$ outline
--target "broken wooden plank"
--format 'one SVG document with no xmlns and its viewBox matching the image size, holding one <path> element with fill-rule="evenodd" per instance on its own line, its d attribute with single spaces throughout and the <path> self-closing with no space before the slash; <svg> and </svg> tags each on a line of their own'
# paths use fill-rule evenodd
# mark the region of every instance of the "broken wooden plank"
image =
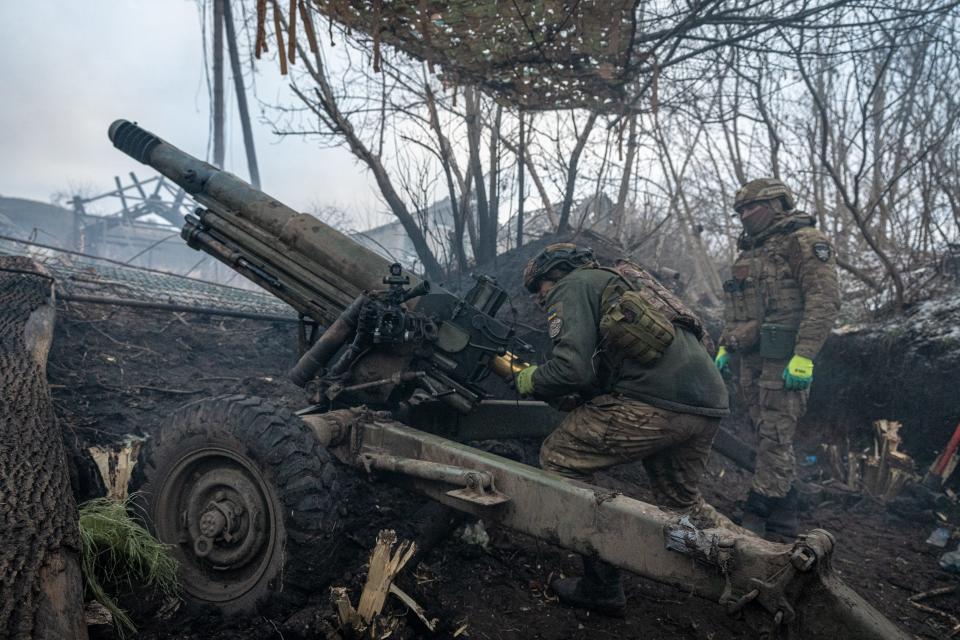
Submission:
<svg viewBox="0 0 960 640">
<path fill-rule="evenodd" d="M 405 541 L 400 543 L 394 551 L 397 540 L 396 533 L 391 530 L 381 530 L 369 561 L 368 575 L 361 594 L 358 606 L 354 608 L 351 602 L 346 587 L 336 587 L 331 589 L 331 598 L 336 608 L 342 631 L 350 638 L 363 638 L 380 639 L 389 637 L 400 624 L 401 617 L 384 617 L 382 611 L 388 594 L 393 592 L 418 615 L 428 628 L 432 631 L 437 621 L 428 622 L 421 607 L 410 597 L 397 588 L 392 588 L 394 579 L 414 554 L 416 547 L 414 543 Z"/>
<path fill-rule="evenodd" d="M 361 618 L 368 623 L 381 612 L 391 585 L 395 577 L 412 556 L 416 548 L 415 544 L 411 542 L 401 542 L 395 553 L 391 553 L 397 541 L 396 534 L 393 530 L 382 530 L 378 535 L 376 546 L 371 556 L 367 580 L 363 590 L 357 610 Z"/>
<path fill-rule="evenodd" d="M 425 610 L 408 594 L 395 584 L 391 584 L 389 592 L 394 595 L 416 615 L 423 624 L 429 631 L 434 632 L 438 623 L 438 618 L 427 618 Z"/>
</svg>

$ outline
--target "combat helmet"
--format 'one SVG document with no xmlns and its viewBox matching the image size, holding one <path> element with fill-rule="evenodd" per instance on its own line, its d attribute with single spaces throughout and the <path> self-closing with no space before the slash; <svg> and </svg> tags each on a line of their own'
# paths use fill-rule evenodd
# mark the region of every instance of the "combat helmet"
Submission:
<svg viewBox="0 0 960 640">
<path fill-rule="evenodd" d="M 579 247 L 572 243 L 553 243 L 544 248 L 541 252 L 529 260 L 524 269 L 523 276 L 523 283 L 525 288 L 532 293 L 537 293 L 540 280 L 554 269 L 558 267 L 567 267 L 571 270 L 595 261 L 591 248 Z"/>
<path fill-rule="evenodd" d="M 781 181 L 775 178 L 760 178 L 747 182 L 736 192 L 733 207 L 738 214 L 743 206 L 755 202 L 778 198 L 782 201 L 784 210 L 790 210 L 795 208 L 796 204 L 792 191 Z"/>
</svg>

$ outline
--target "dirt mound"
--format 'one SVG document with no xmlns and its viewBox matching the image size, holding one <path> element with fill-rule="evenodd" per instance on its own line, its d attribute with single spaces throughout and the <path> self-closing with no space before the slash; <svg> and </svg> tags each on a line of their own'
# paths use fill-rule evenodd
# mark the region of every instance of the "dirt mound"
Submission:
<svg viewBox="0 0 960 640">
<path fill-rule="evenodd" d="M 522 282 L 522 273 L 527 262 L 550 244 L 560 242 L 570 242 L 591 248 L 598 261 L 605 265 L 612 265 L 616 260 L 627 256 L 623 247 L 600 235 L 587 231 L 576 234 L 546 235 L 519 248 L 500 254 L 493 265 L 477 269 L 496 278 L 501 286 L 505 288 L 510 296 L 510 302 L 516 310 L 519 322 L 539 327 L 543 322 L 543 314 L 536 308 L 535 299 L 524 288 Z M 472 285 L 472 279 L 454 277 L 450 283 L 455 290 L 464 291 Z M 504 309 L 499 313 L 506 319 L 510 309 Z M 669 280 L 673 280 L 673 272 Z"/>
<path fill-rule="evenodd" d="M 878 419 L 889 419 L 903 422 L 904 449 L 923 466 L 928 465 L 948 441 L 960 419 L 960 404 L 957 400 L 957 390 L 960 386 L 960 291 L 955 290 L 943 296 L 920 304 L 905 315 L 877 323 L 842 328 L 831 335 L 818 359 L 816 381 L 812 388 L 808 424 L 825 426 L 833 441 L 848 439 L 860 446 L 869 435 L 872 422 Z"/>
</svg>

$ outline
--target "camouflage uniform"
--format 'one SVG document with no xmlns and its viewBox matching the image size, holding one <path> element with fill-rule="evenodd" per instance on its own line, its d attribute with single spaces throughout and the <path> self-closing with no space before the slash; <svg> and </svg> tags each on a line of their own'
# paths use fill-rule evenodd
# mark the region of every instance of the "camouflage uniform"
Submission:
<svg viewBox="0 0 960 640">
<path fill-rule="evenodd" d="M 732 268 L 732 278 L 725 283 L 725 328 L 720 339 L 720 345 L 740 356 L 740 388 L 742 399 L 758 435 L 757 467 L 751 487 L 752 492 L 768 498 L 781 499 L 790 494 L 796 475 L 793 442 L 797 421 L 805 413 L 809 390 L 786 390 L 782 376 L 785 368 L 793 355 L 814 360 L 829 334 L 839 309 L 839 295 L 834 251 L 826 236 L 816 228 L 812 217 L 793 210 L 792 194 L 775 179 L 760 179 L 747 184 L 737 195 L 736 209 L 757 200 L 757 192 L 771 185 L 778 185 L 783 189 L 787 206 L 780 208 L 771 224 L 761 232 L 742 236 L 739 244 L 740 252 Z"/>
<path fill-rule="evenodd" d="M 551 400 L 578 393 L 584 400 L 541 445 L 540 466 L 569 478 L 591 481 L 595 471 L 641 459 L 651 480 L 657 503 L 663 508 L 690 514 L 701 526 L 739 529 L 702 500 L 698 487 L 721 416 L 728 414 L 727 392 L 703 342 L 708 339 L 698 319 L 679 300 L 636 265 L 621 262 L 616 270 L 598 268 L 590 254 L 568 244 L 552 245 L 529 263 L 523 277 L 528 290 L 537 293 L 541 279 L 556 282 L 540 301 L 547 312 L 549 332 L 554 344 L 549 361 L 529 370 L 532 393 Z M 608 615 L 623 615 L 626 602 L 618 569 L 596 558 L 584 556 L 584 577 L 557 579 L 550 584 L 561 602 Z M 640 362 L 647 352 L 611 347 L 612 334 L 603 330 L 603 322 L 610 319 L 611 302 L 624 301 L 627 291 L 641 297 L 654 327 L 672 335 L 671 341 L 648 362 Z M 566 261 L 566 270 L 556 270 L 558 254 Z M 626 319 L 634 327 L 634 318 Z"/>
<path fill-rule="evenodd" d="M 595 471 L 642 459 L 650 477 L 659 506 L 704 515 L 708 527 L 727 522 L 703 503 L 698 487 L 720 418 L 729 412 L 725 386 L 701 340 L 709 340 L 695 316 L 683 304 L 636 265 L 621 263 L 618 271 L 598 268 L 593 264 L 584 265 L 561 277 L 544 299 L 550 336 L 554 343 L 551 358 L 533 373 L 535 395 L 549 399 L 576 393 L 588 400 L 570 412 L 564 421 L 543 443 L 540 455 L 541 467 L 572 478 L 590 482 Z M 601 298 L 608 285 L 624 279 L 626 273 L 632 281 L 642 283 L 651 301 L 678 327 L 675 338 L 660 358 L 646 366 L 631 361 L 615 362 L 604 350 L 597 333 L 601 318 Z"/>
</svg>

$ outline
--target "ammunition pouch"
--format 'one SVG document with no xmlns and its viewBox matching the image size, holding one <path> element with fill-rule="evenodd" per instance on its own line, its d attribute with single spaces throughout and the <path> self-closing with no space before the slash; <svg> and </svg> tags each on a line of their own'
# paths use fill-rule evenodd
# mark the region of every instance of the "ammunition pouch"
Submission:
<svg viewBox="0 0 960 640">
<path fill-rule="evenodd" d="M 765 323 L 760 326 L 760 356 L 765 359 L 778 360 L 788 359 L 793 355 L 797 336 L 797 329 L 791 326 L 779 324 Z"/>
<path fill-rule="evenodd" d="M 628 289 L 621 283 L 612 283 L 603 291 L 599 331 L 602 348 L 611 362 L 618 363 L 630 358 L 640 364 L 650 364 L 661 358 L 676 336 L 676 330 L 672 322 L 635 290 Z"/>
</svg>

